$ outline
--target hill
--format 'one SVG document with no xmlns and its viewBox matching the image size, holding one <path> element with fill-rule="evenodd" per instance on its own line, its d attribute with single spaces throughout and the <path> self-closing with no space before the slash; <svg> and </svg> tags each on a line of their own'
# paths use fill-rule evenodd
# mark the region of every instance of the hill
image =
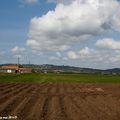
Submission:
<svg viewBox="0 0 120 120">
<path fill-rule="evenodd" d="M 33 68 L 33 71 L 39 73 L 54 72 L 60 72 L 65 73 L 63 72 L 68 73 L 94 73 L 109 74 L 120 74 L 120 68 L 116 68 L 103 70 L 99 69 L 87 68 L 83 68 L 71 66 L 67 66 L 61 65 L 63 66 L 55 65 L 45 64 L 41 65 L 31 64 L 21 64 L 20 66 L 26 67 L 30 67 Z M 9 65 L 17 65 L 15 64 L 1 64 L 0 66 Z"/>
</svg>

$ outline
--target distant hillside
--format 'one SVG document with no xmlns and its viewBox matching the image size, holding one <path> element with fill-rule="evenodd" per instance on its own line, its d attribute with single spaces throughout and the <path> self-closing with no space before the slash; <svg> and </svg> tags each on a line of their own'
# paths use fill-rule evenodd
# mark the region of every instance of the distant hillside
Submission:
<svg viewBox="0 0 120 120">
<path fill-rule="evenodd" d="M 109 74 L 120 74 L 120 68 L 116 68 L 104 70 L 98 69 L 87 68 L 83 68 L 71 66 L 63 66 L 65 65 L 61 66 L 46 64 L 41 65 L 31 64 L 22 64 L 19 66 L 25 67 L 29 67 L 33 68 L 34 72 L 39 72 L 37 73 L 42 72 L 65 72 L 72 73 L 70 72 L 75 73 L 94 73 Z M 7 65 L 18 65 L 16 64 L 1 64 L 0 66 Z"/>
<path fill-rule="evenodd" d="M 102 71 L 98 69 L 84 68 L 77 67 L 71 66 L 66 66 L 62 65 L 64 66 L 60 66 L 54 65 L 45 64 L 43 65 L 22 65 L 24 66 L 28 67 L 27 66 L 31 67 L 36 70 L 41 70 L 50 72 L 51 70 L 51 72 L 54 71 L 68 72 L 81 73 L 93 73 L 100 72 Z"/>
<path fill-rule="evenodd" d="M 115 68 L 111 69 L 105 70 L 105 72 L 113 73 L 120 74 L 120 68 Z"/>
</svg>

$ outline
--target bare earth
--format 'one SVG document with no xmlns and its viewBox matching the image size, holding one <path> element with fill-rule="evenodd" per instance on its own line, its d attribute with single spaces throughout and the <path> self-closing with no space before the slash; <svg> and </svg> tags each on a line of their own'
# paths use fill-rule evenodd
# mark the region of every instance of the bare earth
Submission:
<svg viewBox="0 0 120 120">
<path fill-rule="evenodd" d="M 120 84 L 81 84 L 83 83 L 77 84 L 65 84 L 67 83 L 61 84 L 53 84 L 41 83 L 43 84 L 13 83 L 0 83 L 0 116 L 9 116 L 9 115 L 18 117 L 17 120 L 120 120 Z"/>
</svg>

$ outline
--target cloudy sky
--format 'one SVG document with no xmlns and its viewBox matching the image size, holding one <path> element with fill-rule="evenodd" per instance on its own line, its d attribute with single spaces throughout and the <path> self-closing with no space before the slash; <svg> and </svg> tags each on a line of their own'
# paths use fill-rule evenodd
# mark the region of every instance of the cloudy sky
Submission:
<svg viewBox="0 0 120 120">
<path fill-rule="evenodd" d="M 29 63 L 29 60 L 33 64 L 48 64 L 67 65 L 83 67 L 99 68 L 104 69 L 118 67 L 120 67 L 120 4 L 119 0 L 0 0 L 0 64 L 7 63 L 17 63 L 17 58 L 19 57 L 21 63 Z"/>
</svg>

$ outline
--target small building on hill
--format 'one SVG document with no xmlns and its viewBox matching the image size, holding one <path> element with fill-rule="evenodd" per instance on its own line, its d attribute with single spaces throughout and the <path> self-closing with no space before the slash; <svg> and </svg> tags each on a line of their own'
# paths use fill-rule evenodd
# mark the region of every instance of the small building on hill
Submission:
<svg viewBox="0 0 120 120">
<path fill-rule="evenodd" d="M 17 65 L 4 65 L 6 66 L 2 65 L 4 66 L 0 66 L 0 73 L 31 73 L 32 72 L 32 68 L 26 67 L 20 67 Z"/>
</svg>

